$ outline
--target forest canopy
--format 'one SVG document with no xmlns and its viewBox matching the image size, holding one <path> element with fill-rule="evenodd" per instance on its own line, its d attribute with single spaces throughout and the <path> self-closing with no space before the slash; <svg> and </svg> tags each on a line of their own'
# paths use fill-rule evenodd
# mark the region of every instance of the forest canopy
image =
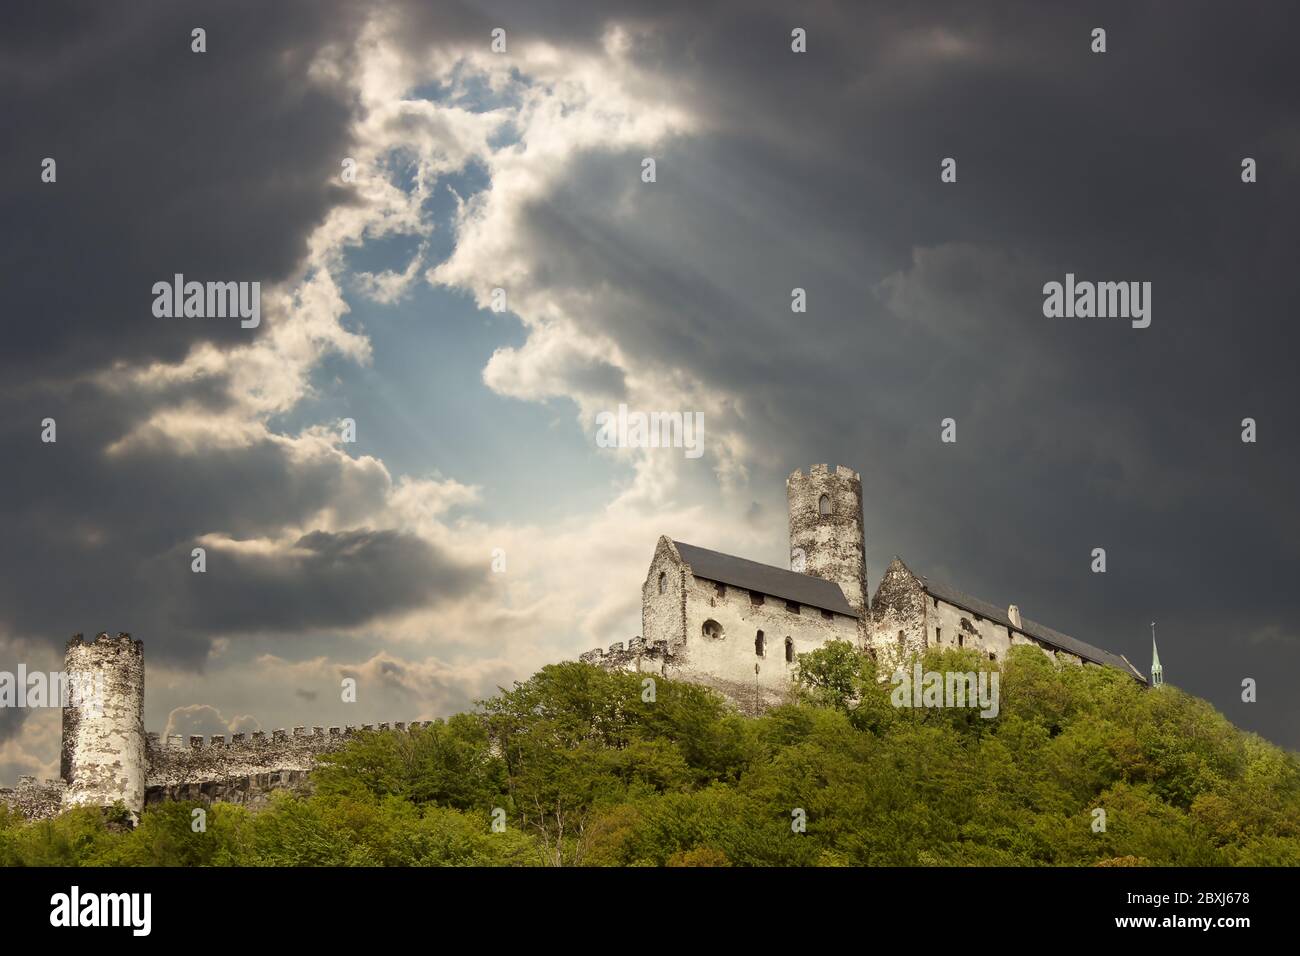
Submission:
<svg viewBox="0 0 1300 956">
<path fill-rule="evenodd" d="M 926 652 L 922 666 L 935 671 L 999 671 L 1000 707 L 995 719 L 980 718 L 977 708 L 895 708 L 889 681 L 877 681 L 873 662 L 842 642 L 800 656 L 790 701 L 757 717 L 744 717 L 708 688 L 639 674 L 611 673 L 578 662 L 552 665 L 462 714 L 407 732 L 363 732 L 312 771 L 310 792 L 279 791 L 260 811 L 233 804 L 164 803 L 147 809 L 136 829 L 121 825 L 122 811 L 76 808 L 50 820 L 27 822 L 0 806 L 0 865 L 291 866 L 777 866 L 1300 865 L 1300 757 L 1234 727 L 1207 703 L 1169 686 L 1150 691 L 1115 669 L 1057 665 L 1035 647 L 1016 647 L 1000 666 L 958 649 Z M 194 809 L 205 809 L 204 826 L 196 831 Z"/>
</svg>

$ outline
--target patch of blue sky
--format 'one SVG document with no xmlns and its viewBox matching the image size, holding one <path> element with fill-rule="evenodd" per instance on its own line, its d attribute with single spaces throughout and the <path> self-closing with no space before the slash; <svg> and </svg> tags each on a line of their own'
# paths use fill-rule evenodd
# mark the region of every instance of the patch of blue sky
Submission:
<svg viewBox="0 0 1300 956">
<path fill-rule="evenodd" d="M 421 207 L 429 227 L 422 235 L 396 234 L 369 239 L 361 245 L 348 248 L 344 254 L 345 272 L 351 276 L 359 272 L 378 274 L 386 270 L 400 273 L 405 270 L 422 243 L 428 243 L 421 271 L 440 263 L 450 256 L 455 246 L 455 218 L 457 199 L 466 200 L 490 186 L 489 173 L 481 163 L 473 162 L 459 172 L 441 177 Z M 411 182 L 406 186 L 408 190 L 414 186 Z"/>
<path fill-rule="evenodd" d="M 364 244 L 346 249 L 343 255 L 345 271 L 342 281 L 345 296 L 351 304 L 352 297 L 347 294 L 355 288 L 350 278 L 360 272 L 368 272 L 376 275 L 386 270 L 403 272 L 426 238 L 422 235 L 392 234 L 367 240 Z"/>
<path fill-rule="evenodd" d="M 385 158 L 387 169 L 387 174 L 397 187 L 409 195 L 415 188 L 418 169 L 415 159 L 415 152 L 403 147 L 390 152 Z"/>
<path fill-rule="evenodd" d="M 426 84 L 407 92 L 406 99 L 422 99 L 454 106 L 473 112 L 487 112 L 498 109 L 514 109 L 520 107 L 522 91 L 530 87 L 533 83 L 515 69 L 511 69 L 509 82 L 494 90 L 483 73 L 471 71 L 463 62 L 456 64 L 447 82 Z"/>
<path fill-rule="evenodd" d="M 382 305 L 348 295 L 352 311 L 343 321 L 351 329 L 361 328 L 372 342 L 373 362 L 367 367 L 337 356 L 328 356 L 314 372 L 312 395 L 270 425 L 289 434 L 313 424 L 333 424 L 346 417 L 357 422 L 357 443 L 345 447 L 351 456 L 372 455 L 382 460 L 393 476 L 427 477 L 435 474 L 482 487 L 482 502 L 465 510 L 487 521 L 543 522 L 586 511 L 608 499 L 613 482 L 629 475 L 623 463 L 596 448 L 593 434 L 579 429 L 575 405 L 567 399 L 533 402 L 500 396 L 483 384 L 482 371 L 496 348 L 522 345 L 526 334 L 516 316 L 479 309 L 467 295 L 419 282 L 408 297 L 394 305 Z"/>
<path fill-rule="evenodd" d="M 312 375 L 312 394 L 270 425 L 287 433 L 352 417 L 357 423 L 357 442 L 346 449 L 353 455 L 371 455 L 382 460 L 395 478 L 439 475 L 483 488 L 482 503 L 464 510 L 488 521 L 545 522 L 588 511 L 607 499 L 615 482 L 628 476 L 627 464 L 595 447 L 594 436 L 578 428 L 575 404 L 566 399 L 531 402 L 501 396 L 484 385 L 481 372 L 497 348 L 522 346 L 526 336 L 518 317 L 479 309 L 468 294 L 428 285 L 422 274 L 452 253 L 457 196 L 464 200 L 491 186 L 487 170 L 478 162 L 440 179 L 422 207 L 430 227 L 421 235 L 392 235 L 370 240 L 346 251 L 342 289 L 352 311 L 342 320 L 347 328 L 364 331 L 372 344 L 373 362 L 366 367 L 338 356 L 327 356 Z M 479 111 L 518 106 L 518 87 L 493 92 L 482 76 L 458 72 L 452 83 L 421 88 L 411 94 Z M 404 271 L 423 242 L 428 245 L 419 276 L 404 299 L 388 306 L 365 299 L 348 277 L 360 272 Z M 396 182 L 408 192 L 414 188 L 415 166 L 398 152 L 391 167 Z M 510 123 L 494 137 L 494 149 L 518 141 L 517 130 Z"/>
<path fill-rule="evenodd" d="M 501 124 L 487 139 L 488 145 L 494 150 L 498 150 L 519 144 L 522 140 L 517 125 L 512 120 Z"/>
</svg>

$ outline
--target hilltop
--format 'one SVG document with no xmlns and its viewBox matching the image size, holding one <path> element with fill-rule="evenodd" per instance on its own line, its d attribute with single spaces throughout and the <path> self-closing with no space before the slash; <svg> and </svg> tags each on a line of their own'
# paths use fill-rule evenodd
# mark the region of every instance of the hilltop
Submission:
<svg viewBox="0 0 1300 956">
<path fill-rule="evenodd" d="M 942 671 L 1000 670 L 1000 708 L 992 720 L 971 709 L 898 709 L 890 703 L 890 684 L 877 682 L 872 661 L 837 642 L 799 657 L 798 683 L 788 702 L 757 717 L 743 717 L 707 687 L 611 672 L 580 663 L 554 664 L 464 713 L 406 733 L 367 733 L 322 759 L 307 794 L 281 793 L 260 813 L 227 803 L 205 807 L 204 828 L 195 833 L 195 803 L 170 803 L 146 810 L 138 829 L 123 828 L 112 813 L 84 807 L 33 824 L 0 810 L 0 863 L 7 865 L 1185 865 L 1300 865 L 1300 757 L 1236 728 L 1207 703 L 1170 686 L 1151 691 L 1108 667 L 1056 666 L 1034 647 L 1017 648 L 998 666 L 960 649 L 926 653 L 924 667 Z"/>
</svg>

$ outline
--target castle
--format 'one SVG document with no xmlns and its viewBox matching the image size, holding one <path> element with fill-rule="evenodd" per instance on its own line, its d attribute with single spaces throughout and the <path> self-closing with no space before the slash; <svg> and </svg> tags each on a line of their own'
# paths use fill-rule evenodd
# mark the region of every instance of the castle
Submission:
<svg viewBox="0 0 1300 956">
<path fill-rule="evenodd" d="M 807 475 L 797 469 L 787 480 L 791 569 L 787 570 L 660 537 L 642 588 L 642 636 L 583 654 L 581 660 L 607 669 L 649 673 L 707 685 L 721 692 L 746 713 L 756 713 L 784 699 L 799 655 L 833 640 L 847 640 L 876 659 L 881 674 L 888 674 L 905 659 L 929 647 L 971 648 L 1000 661 L 1013 645 L 1033 644 L 1060 662 L 1115 667 L 1145 684 L 1147 679 L 1126 659 L 1021 616 L 1017 605 L 996 606 L 919 575 L 895 556 L 869 603 L 860 474 L 848 468 L 813 465 Z"/>
<path fill-rule="evenodd" d="M 656 674 L 713 687 L 751 715 L 783 700 L 799 656 L 832 640 L 848 641 L 875 658 L 883 675 L 926 647 L 969 647 L 1000 661 L 1013 645 L 1032 644 L 1062 663 L 1114 667 L 1145 684 L 1147 679 L 1124 658 L 1022 617 L 1016 605 L 997 607 L 919 575 L 895 557 L 868 604 L 861 477 L 849 468 L 814 465 L 806 475 L 796 470 L 787 480 L 791 569 L 787 570 L 660 537 L 642 587 L 642 637 L 582 654 L 581 660 L 607 669 Z M 53 816 L 68 806 L 122 804 L 134 819 L 146 806 L 171 799 L 262 804 L 273 789 L 302 787 L 318 756 L 341 747 L 358 728 L 304 728 L 226 737 L 161 737 L 144 731 L 144 669 L 142 641 L 102 633 L 90 643 L 75 635 L 66 648 L 64 677 L 70 683 L 98 680 L 100 695 L 64 703 L 60 779 L 39 784 L 25 777 L 16 789 L 0 789 L 0 800 L 32 818 Z M 398 722 L 391 727 L 399 732 L 429 724 Z M 1151 669 L 1154 684 L 1163 682 L 1157 656 Z"/>
<path fill-rule="evenodd" d="M 120 801 L 134 821 L 146 806 L 168 800 L 223 801 L 259 806 L 274 789 L 303 787 L 318 755 L 340 748 L 359 728 L 294 727 L 291 734 L 283 730 L 226 736 L 169 736 L 166 741 L 144 729 L 144 666 L 142 642 L 124 633 L 114 637 L 102 632 L 90 643 L 75 635 L 65 651 L 65 682 L 71 685 L 98 687 L 96 695 L 80 695 L 64 702 L 60 778 L 39 783 L 24 776 L 15 789 L 0 789 L 0 800 L 31 819 L 47 818 L 76 805 L 109 807 Z M 429 722 L 394 723 L 391 729 L 401 732 L 430 724 Z M 362 725 L 363 732 L 377 729 L 372 725 Z M 385 722 L 377 730 L 390 730 Z"/>
</svg>

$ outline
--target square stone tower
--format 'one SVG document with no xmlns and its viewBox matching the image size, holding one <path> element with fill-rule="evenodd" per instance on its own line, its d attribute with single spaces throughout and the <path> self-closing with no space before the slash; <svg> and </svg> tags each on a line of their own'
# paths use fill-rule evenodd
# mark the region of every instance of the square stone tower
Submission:
<svg viewBox="0 0 1300 956">
<path fill-rule="evenodd" d="M 831 581 L 839 585 L 848 603 L 858 614 L 859 647 L 866 648 L 869 631 L 869 597 L 867 585 L 861 479 L 859 473 L 841 465 L 831 471 L 826 464 L 812 465 L 807 476 L 798 469 L 787 478 L 791 570 Z"/>
</svg>

